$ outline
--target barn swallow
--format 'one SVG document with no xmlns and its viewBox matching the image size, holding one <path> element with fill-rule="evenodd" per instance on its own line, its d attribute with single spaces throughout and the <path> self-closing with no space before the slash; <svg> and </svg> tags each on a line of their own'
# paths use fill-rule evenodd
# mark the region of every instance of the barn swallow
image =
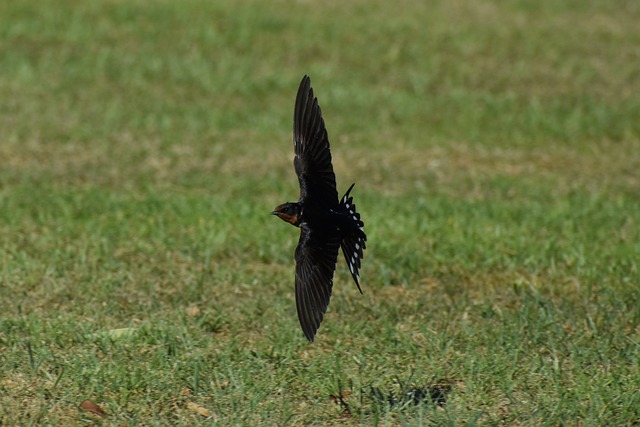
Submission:
<svg viewBox="0 0 640 427">
<path fill-rule="evenodd" d="M 366 243 L 366 236 L 363 223 L 350 194 L 354 183 L 339 201 L 328 136 L 317 99 L 314 95 L 309 76 L 304 76 L 298 90 L 294 111 L 294 167 L 300 186 L 300 196 L 298 202 L 290 202 L 278 205 L 272 213 L 288 223 L 300 228 L 301 234 L 295 253 L 296 268 L 295 281 L 296 304 L 299 321 L 305 336 L 309 341 L 313 340 L 329 304 L 333 283 L 333 277 L 339 250 L 341 248 L 352 276 L 360 292 L 359 273 Z"/>
</svg>

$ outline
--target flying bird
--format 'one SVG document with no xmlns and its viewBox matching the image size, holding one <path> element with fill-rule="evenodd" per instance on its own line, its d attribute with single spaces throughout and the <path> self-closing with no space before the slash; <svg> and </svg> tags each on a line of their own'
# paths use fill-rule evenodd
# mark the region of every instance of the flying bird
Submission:
<svg viewBox="0 0 640 427">
<path fill-rule="evenodd" d="M 366 236 L 363 223 L 350 194 L 353 184 L 342 198 L 338 200 L 338 195 L 328 136 L 317 99 L 314 95 L 309 76 L 304 76 L 299 87 L 294 108 L 294 167 L 300 186 L 300 196 L 298 202 L 289 202 L 277 206 L 272 213 L 288 223 L 300 228 L 300 238 L 295 251 L 296 270 L 295 277 L 296 304 L 299 321 L 305 336 L 309 341 L 313 340 L 329 304 L 333 285 L 333 277 L 339 250 L 341 248 L 352 276 L 360 292 L 359 273 L 366 243 Z"/>
</svg>

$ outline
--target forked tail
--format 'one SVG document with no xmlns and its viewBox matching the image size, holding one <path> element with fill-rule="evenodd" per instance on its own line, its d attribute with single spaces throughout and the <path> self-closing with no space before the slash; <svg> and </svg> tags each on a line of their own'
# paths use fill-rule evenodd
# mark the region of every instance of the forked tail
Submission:
<svg viewBox="0 0 640 427">
<path fill-rule="evenodd" d="M 363 257 L 363 252 L 366 247 L 366 235 L 364 231 L 364 224 L 360 219 L 360 215 L 357 211 L 350 193 L 355 184 L 352 184 L 340 202 L 340 206 L 345 208 L 352 223 L 353 227 L 345 234 L 341 242 L 342 251 L 352 276 L 361 294 L 362 294 L 359 282 L 359 271 L 361 267 L 361 261 Z"/>
</svg>

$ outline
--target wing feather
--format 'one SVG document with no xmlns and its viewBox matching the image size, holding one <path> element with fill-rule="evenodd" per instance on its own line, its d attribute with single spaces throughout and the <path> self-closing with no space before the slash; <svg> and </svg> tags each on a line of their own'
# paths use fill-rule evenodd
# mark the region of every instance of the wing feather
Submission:
<svg viewBox="0 0 640 427">
<path fill-rule="evenodd" d="M 300 239 L 295 253 L 296 265 L 296 303 L 299 320 L 304 333 L 308 340 L 312 341 L 328 307 L 331 295 L 333 283 L 333 275 L 335 270 L 340 242 L 340 236 L 337 230 L 313 230 L 306 224 L 302 224 Z"/>
<path fill-rule="evenodd" d="M 298 90 L 294 112 L 294 166 L 300 185 L 300 200 L 311 200 L 313 203 L 322 204 L 329 208 L 337 206 L 338 201 L 335 174 L 333 168 L 329 141 L 321 111 L 310 84 L 309 76 L 304 76 Z"/>
</svg>

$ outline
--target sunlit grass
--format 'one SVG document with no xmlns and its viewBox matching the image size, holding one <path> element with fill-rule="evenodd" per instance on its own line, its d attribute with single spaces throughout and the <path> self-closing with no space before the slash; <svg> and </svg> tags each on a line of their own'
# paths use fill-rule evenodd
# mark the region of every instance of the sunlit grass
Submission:
<svg viewBox="0 0 640 427">
<path fill-rule="evenodd" d="M 416 2 L 283 3 L 274 7 L 258 2 L 191 2 L 4 2 L 0 11 L 0 425 L 74 425 L 98 420 L 105 425 L 386 425 L 535 424 L 630 425 L 640 420 L 640 293 L 640 155 L 640 81 L 637 77 L 638 7 L 628 2 Z M 293 291 L 293 255 L 299 232 L 268 215 L 276 204 L 297 199 L 298 189 L 292 165 L 291 127 L 295 90 L 303 74 L 310 74 L 328 126 L 340 194 L 356 181 L 353 193 L 370 238 L 362 272 L 364 295 L 360 295 L 339 258 L 332 301 L 315 343 L 309 345 L 298 328 Z M 78 408 L 88 398 L 107 413 L 104 418 Z M 424 401 L 415 406 L 406 393 L 423 393 Z"/>
</svg>

